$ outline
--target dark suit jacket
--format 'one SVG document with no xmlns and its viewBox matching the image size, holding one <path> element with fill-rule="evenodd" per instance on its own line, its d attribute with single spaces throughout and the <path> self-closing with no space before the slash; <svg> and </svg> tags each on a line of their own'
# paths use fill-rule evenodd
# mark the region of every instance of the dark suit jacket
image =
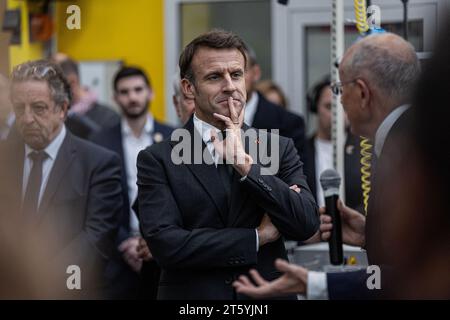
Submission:
<svg viewBox="0 0 450 320">
<path fill-rule="evenodd" d="M 109 291 L 109 298 L 119 298 L 123 299 L 130 298 L 139 298 L 138 293 L 141 281 L 137 275 L 122 258 L 122 254 L 116 250 L 122 242 L 130 237 L 130 200 L 128 194 L 127 175 L 122 140 L 122 128 L 120 120 L 116 125 L 105 129 L 90 138 L 93 142 L 118 154 L 121 160 L 122 172 L 121 180 L 122 190 L 122 195 L 124 202 L 119 231 L 115 244 L 116 248 L 113 259 L 110 262 L 107 269 L 107 277 L 112 285 Z M 160 134 L 165 138 L 168 138 L 173 130 L 170 126 L 165 125 L 154 120 L 154 131 L 153 135 Z M 148 273 L 160 273 L 156 266 L 148 266 L 146 262 L 143 270 L 152 270 Z M 152 294 L 147 292 L 145 298 L 149 298 Z M 157 291 L 150 288 L 151 293 Z M 149 286 L 154 288 L 154 285 Z M 141 289 L 146 291 L 146 288 Z M 135 199 L 131 199 L 133 202 Z"/>
<path fill-rule="evenodd" d="M 245 298 L 236 294 L 231 284 L 239 275 L 247 273 L 250 267 L 254 267 L 267 279 L 275 279 L 281 274 L 274 268 L 274 259 L 279 258 L 287 258 L 282 238 L 256 249 L 256 230 L 265 212 L 269 214 L 272 221 L 282 234 L 293 239 L 304 240 L 313 235 L 319 227 L 317 208 L 302 171 L 302 164 L 290 139 L 269 134 L 268 139 L 272 144 L 279 138 L 279 154 L 280 165 L 277 175 L 260 175 L 260 160 L 256 159 L 245 181 L 240 182 L 238 173 L 234 172 L 230 204 L 228 200 L 215 165 L 200 164 L 174 163 L 171 156 L 173 150 L 181 146 L 177 141 L 164 141 L 140 152 L 138 159 L 139 208 L 141 227 L 144 236 L 155 258 L 161 266 L 162 270 L 158 294 L 158 299 L 222 299 Z M 192 116 L 185 127 L 190 137 L 203 141 L 194 127 Z M 251 144 L 256 144 L 262 148 L 257 139 L 248 139 L 246 145 L 247 153 Z M 302 189 L 300 195 L 289 188 L 292 184 L 296 184 Z M 194 143 L 187 143 L 188 152 L 190 147 L 193 155 Z"/>
<path fill-rule="evenodd" d="M 348 133 L 345 145 L 344 156 L 345 184 L 346 205 L 362 213 L 364 212 L 361 184 L 360 145 L 360 138 L 350 133 Z M 307 177 L 308 184 L 316 200 L 317 200 L 316 190 L 317 189 L 315 157 L 316 153 L 315 144 L 315 135 L 307 140 L 305 147 L 305 151 L 303 160 L 304 162 L 304 172 Z"/>
<path fill-rule="evenodd" d="M 266 99 L 258 92 L 257 93 L 259 98 L 257 108 L 251 126 L 258 129 L 279 129 L 279 134 L 282 136 L 287 137 L 292 139 L 300 157 L 303 159 L 305 139 L 305 124 L 303 118 L 276 105 Z"/>
<path fill-rule="evenodd" d="M 37 215 L 33 217 L 25 217 L 24 223 L 30 223 L 38 230 L 51 230 L 45 234 L 51 239 L 55 259 L 64 266 L 73 265 L 79 265 L 82 272 L 81 283 L 82 289 L 81 295 L 91 295 L 90 289 L 97 290 L 103 283 L 91 277 L 98 277 L 101 271 L 112 252 L 114 239 L 117 231 L 122 204 L 120 180 L 120 162 L 118 157 L 111 152 L 74 136 L 67 131 L 66 136 L 59 150 L 50 174 Z M 3 214 L 20 214 L 24 157 L 24 142 L 15 140 L 11 140 L 1 146 L 1 159 L 0 176 L 3 181 L 9 181 L 10 188 L 1 191 L 0 198 L 0 209 Z M 60 271 L 63 278 L 67 278 L 66 269 Z M 65 286 L 65 280 L 61 284 Z"/>
<path fill-rule="evenodd" d="M 385 200 L 393 197 L 386 193 L 386 184 L 389 184 L 390 179 L 395 179 L 397 169 L 407 161 L 410 154 L 409 150 L 411 141 L 407 138 L 407 134 L 410 132 L 411 128 L 413 114 L 411 109 L 404 112 L 397 120 L 392 127 L 387 136 L 380 155 L 372 172 L 371 190 L 369 198 L 368 214 L 366 220 L 366 247 L 369 265 L 378 265 L 381 269 L 382 291 L 376 290 L 367 290 L 366 281 L 369 275 L 365 271 L 353 272 L 341 274 L 328 274 L 327 277 L 329 297 L 333 299 L 371 299 L 385 296 L 389 291 L 389 286 L 394 279 L 390 279 L 389 275 L 395 267 L 392 264 L 390 245 L 383 237 L 383 232 L 389 228 L 386 217 L 390 212 L 390 206 L 395 204 Z M 399 201 L 405 201 L 405 199 L 399 199 Z"/>
<path fill-rule="evenodd" d="M 91 108 L 84 115 L 91 120 L 99 125 L 102 129 L 109 128 L 116 125 L 120 122 L 120 117 L 118 113 L 113 110 L 109 107 L 100 104 L 95 102 Z"/>
<path fill-rule="evenodd" d="M 70 113 L 67 117 L 65 121 L 66 128 L 73 134 L 78 137 L 87 140 L 94 134 L 101 129 L 100 125 L 95 122 L 89 118 L 83 115 L 83 116 L 74 113 Z"/>
</svg>

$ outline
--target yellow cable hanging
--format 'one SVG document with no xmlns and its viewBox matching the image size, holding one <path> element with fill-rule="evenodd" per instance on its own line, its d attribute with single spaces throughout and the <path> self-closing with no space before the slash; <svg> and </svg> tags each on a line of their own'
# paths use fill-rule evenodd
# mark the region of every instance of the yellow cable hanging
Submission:
<svg viewBox="0 0 450 320">
<path fill-rule="evenodd" d="M 360 147 L 361 157 L 360 164 L 361 162 L 361 184 L 363 195 L 363 199 L 365 214 L 367 215 L 368 204 L 369 200 L 369 196 L 371 188 L 370 178 L 371 174 L 371 160 L 372 156 L 371 152 L 372 146 L 367 138 L 361 137 Z M 354 7 L 356 22 L 356 26 L 358 30 L 361 35 L 365 34 L 369 30 L 369 26 L 367 22 L 366 9 L 366 0 L 354 0 Z"/>
<path fill-rule="evenodd" d="M 364 34 L 365 33 L 369 30 L 369 26 L 367 22 L 366 9 L 366 1 L 364 0 L 354 0 L 354 7 L 356 22 L 356 26 L 360 34 Z"/>
<path fill-rule="evenodd" d="M 361 168 L 361 184 L 363 195 L 363 201 L 364 205 L 365 215 L 367 215 L 368 204 L 371 187 L 370 176 L 371 178 L 371 166 L 372 152 L 371 154 L 372 145 L 367 138 L 361 137 L 360 146 L 361 160 L 360 158 Z"/>
</svg>

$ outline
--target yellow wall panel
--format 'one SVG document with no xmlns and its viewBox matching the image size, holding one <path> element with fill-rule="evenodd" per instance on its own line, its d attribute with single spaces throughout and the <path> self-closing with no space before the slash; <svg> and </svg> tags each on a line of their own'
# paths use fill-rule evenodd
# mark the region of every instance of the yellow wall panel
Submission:
<svg viewBox="0 0 450 320">
<path fill-rule="evenodd" d="M 66 26 L 66 19 L 70 16 L 66 12 L 67 7 L 72 3 L 68 2 L 57 2 L 56 9 L 57 50 L 67 54 L 77 60 L 122 60 L 127 64 L 141 66 L 151 78 L 155 96 L 151 109 L 156 118 L 164 120 L 165 116 L 164 101 L 164 67 L 163 0 L 132 0 L 128 1 L 118 0 L 79 0 L 73 3 L 81 8 L 81 30 L 69 30 Z"/>
<path fill-rule="evenodd" d="M 29 43 L 29 22 L 28 17 L 29 11 L 27 2 L 22 0 L 8 0 L 7 5 L 7 9 L 14 9 L 19 8 L 21 11 L 21 45 L 11 45 L 9 49 L 10 65 L 10 71 L 15 66 L 26 61 L 32 60 L 39 59 L 43 58 L 43 46 L 41 42 L 33 43 Z"/>
</svg>

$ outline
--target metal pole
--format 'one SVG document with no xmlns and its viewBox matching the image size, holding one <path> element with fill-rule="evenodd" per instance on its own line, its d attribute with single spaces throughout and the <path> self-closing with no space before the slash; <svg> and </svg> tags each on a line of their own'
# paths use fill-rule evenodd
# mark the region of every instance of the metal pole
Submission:
<svg viewBox="0 0 450 320">
<path fill-rule="evenodd" d="M 332 5 L 331 37 L 331 81 L 339 82 L 338 68 L 334 65 L 340 59 L 341 59 L 344 52 L 344 0 L 333 0 Z M 334 95 L 332 102 L 332 131 L 333 153 L 333 164 L 336 170 L 340 173 L 341 177 L 344 177 L 344 155 L 345 133 L 344 112 L 339 98 Z M 342 179 L 340 197 L 345 201 L 345 191 L 344 179 Z"/>
<path fill-rule="evenodd" d="M 401 0 L 403 4 L 404 14 L 403 17 L 403 36 L 406 41 L 408 41 L 408 0 Z"/>
</svg>

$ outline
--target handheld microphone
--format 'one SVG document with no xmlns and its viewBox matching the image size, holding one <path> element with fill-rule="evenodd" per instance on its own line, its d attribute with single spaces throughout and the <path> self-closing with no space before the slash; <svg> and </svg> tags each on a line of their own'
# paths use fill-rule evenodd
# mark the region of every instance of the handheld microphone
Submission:
<svg viewBox="0 0 450 320">
<path fill-rule="evenodd" d="M 324 194 L 326 210 L 327 215 L 331 216 L 333 227 L 331 232 L 331 236 L 329 240 L 329 255 L 331 264 L 336 265 L 343 264 L 343 257 L 342 234 L 340 213 L 337 207 L 337 201 L 339 197 L 339 188 L 341 180 L 339 173 L 333 169 L 327 169 L 320 174 L 320 181 Z"/>
</svg>

